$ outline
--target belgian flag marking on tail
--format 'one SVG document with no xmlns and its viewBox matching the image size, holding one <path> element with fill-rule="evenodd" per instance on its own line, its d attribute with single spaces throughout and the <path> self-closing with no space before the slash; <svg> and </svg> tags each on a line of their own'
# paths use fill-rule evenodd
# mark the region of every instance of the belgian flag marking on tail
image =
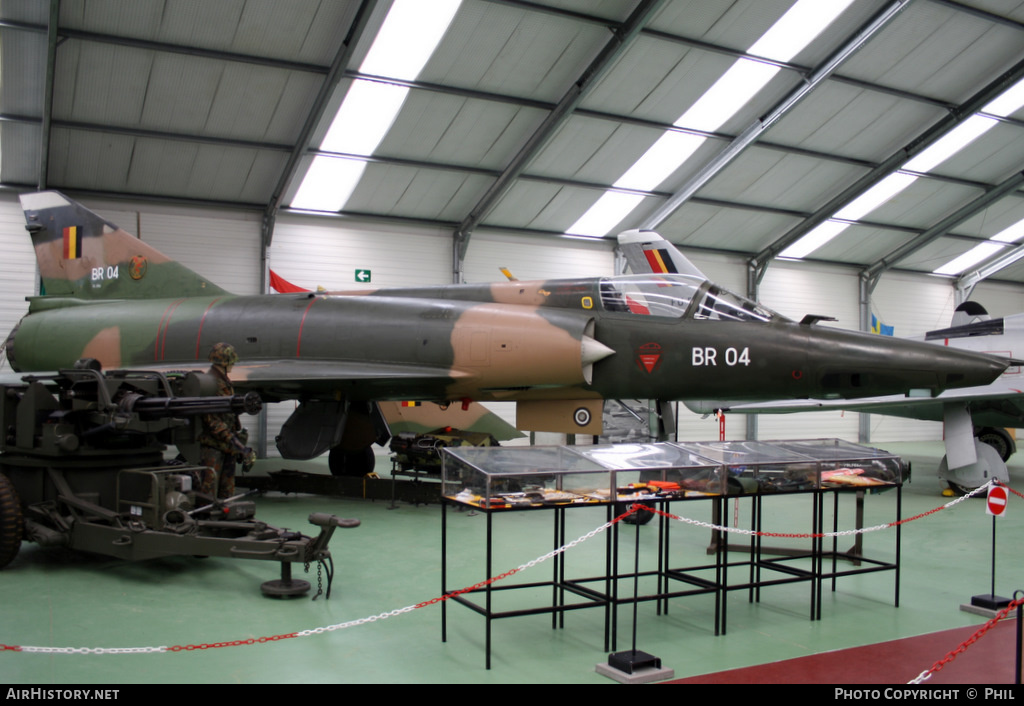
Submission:
<svg viewBox="0 0 1024 706">
<path fill-rule="evenodd" d="M 76 226 L 72 226 L 63 228 L 63 255 L 64 259 L 80 259 L 82 254 L 82 236 L 80 227 Z"/>
<path fill-rule="evenodd" d="M 643 251 L 653 272 L 661 274 L 672 273 L 678 273 L 667 250 L 652 250 Z"/>
</svg>

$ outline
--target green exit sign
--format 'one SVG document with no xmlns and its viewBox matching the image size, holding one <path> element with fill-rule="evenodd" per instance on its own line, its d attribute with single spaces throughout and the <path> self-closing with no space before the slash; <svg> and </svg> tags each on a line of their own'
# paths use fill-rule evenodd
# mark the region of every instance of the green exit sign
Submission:
<svg viewBox="0 0 1024 706">
<path fill-rule="evenodd" d="M 359 283 L 371 283 L 371 270 L 367 269 L 355 269 L 355 281 Z"/>
</svg>

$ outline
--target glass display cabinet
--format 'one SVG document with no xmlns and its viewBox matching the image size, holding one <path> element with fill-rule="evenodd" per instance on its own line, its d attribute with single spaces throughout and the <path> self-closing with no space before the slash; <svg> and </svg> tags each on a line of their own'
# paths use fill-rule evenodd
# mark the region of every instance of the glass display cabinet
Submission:
<svg viewBox="0 0 1024 706">
<path fill-rule="evenodd" d="M 458 447 L 445 449 L 442 492 L 443 497 L 454 502 L 489 510 L 616 503 L 653 499 L 675 499 L 722 494 L 724 487 L 720 465 L 678 446 L 665 444 L 625 444 L 582 447 Z"/>
<path fill-rule="evenodd" d="M 759 601 L 762 587 L 799 582 L 810 584 L 811 619 L 820 619 L 823 583 L 843 576 L 873 571 L 896 571 L 896 606 L 899 600 L 899 524 L 895 529 L 895 561 L 875 561 L 862 557 L 859 540 L 853 551 L 840 552 L 832 535 L 830 550 L 826 548 L 826 496 L 832 496 L 832 526 L 838 528 L 839 499 L 857 491 L 857 527 L 862 526 L 864 494 L 896 488 L 896 520 L 900 518 L 903 465 L 897 455 L 832 438 L 793 441 L 675 442 L 546 447 L 445 447 L 442 474 L 442 590 L 448 596 L 447 549 L 447 505 L 470 509 L 486 514 L 485 582 L 452 592 L 448 597 L 486 617 L 486 661 L 490 665 L 492 619 L 551 612 L 553 627 L 560 627 L 566 611 L 590 607 L 605 607 L 605 650 L 614 649 L 618 604 L 658 600 L 658 614 L 668 611 L 668 600 L 696 594 L 715 594 L 714 634 L 725 632 L 726 598 L 730 591 L 748 589 L 751 601 Z M 630 516 L 638 528 L 656 514 L 657 569 L 648 571 L 619 569 L 618 522 L 606 533 L 604 567 L 581 578 L 567 578 L 562 548 L 565 544 L 566 512 L 574 508 L 604 508 L 608 523 L 623 513 L 630 503 L 641 503 L 656 511 Z M 554 527 L 550 579 L 526 584 L 493 581 L 493 518 L 511 511 L 550 509 Z M 674 567 L 669 538 L 675 517 L 667 511 L 673 503 L 704 500 L 712 510 L 712 564 L 706 559 L 684 567 Z M 810 548 L 782 556 L 762 545 L 764 504 L 781 495 L 810 495 L 807 532 L 798 535 L 811 541 Z M 723 521 L 726 502 L 750 501 L 750 527 L 744 529 L 749 546 L 729 546 Z M 495 610 L 494 591 L 549 588 L 544 605 L 507 611 Z M 643 595 L 626 595 L 618 589 L 620 580 L 655 575 L 657 590 Z M 442 639 L 446 639 L 446 608 L 442 601 Z M 839 568 L 838 560 L 851 560 L 853 568 Z"/>
</svg>

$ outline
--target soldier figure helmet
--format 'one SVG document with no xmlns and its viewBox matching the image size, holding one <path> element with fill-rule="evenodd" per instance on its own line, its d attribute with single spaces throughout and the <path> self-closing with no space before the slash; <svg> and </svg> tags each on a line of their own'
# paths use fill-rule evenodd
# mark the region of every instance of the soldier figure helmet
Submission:
<svg viewBox="0 0 1024 706">
<path fill-rule="evenodd" d="M 216 344 L 212 347 L 208 357 L 211 363 L 226 369 L 237 364 L 239 358 L 234 348 L 228 343 L 221 342 Z"/>
</svg>

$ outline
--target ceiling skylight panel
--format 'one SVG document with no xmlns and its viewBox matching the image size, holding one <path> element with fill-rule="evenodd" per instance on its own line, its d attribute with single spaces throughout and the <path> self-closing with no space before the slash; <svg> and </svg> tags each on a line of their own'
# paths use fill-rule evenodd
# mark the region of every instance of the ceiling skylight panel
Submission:
<svg viewBox="0 0 1024 706">
<path fill-rule="evenodd" d="M 612 191 L 607 191 L 599 198 L 597 202 L 586 211 L 583 216 L 566 231 L 567 234 L 582 235 L 597 237 L 605 235 L 609 230 L 609 223 L 616 224 L 628 215 L 643 200 L 643 196 Z"/>
<path fill-rule="evenodd" d="M 933 271 L 934 274 L 959 275 L 1003 249 L 1002 244 L 1012 244 L 1024 238 L 1024 218 L 993 236 L 986 242 L 979 245 Z"/>
<path fill-rule="evenodd" d="M 370 156 L 383 139 L 404 102 L 409 89 L 405 87 L 366 81 L 355 81 L 350 88 L 321 145 L 323 151 L 356 154 Z"/>
<path fill-rule="evenodd" d="M 903 165 L 902 169 L 913 172 L 928 173 L 962 150 L 997 124 L 997 120 L 981 114 L 974 114 L 918 155 Z M 912 183 L 916 177 L 898 172 L 891 175 L 833 216 L 849 220 L 858 219 L 880 206 Z M 985 106 L 980 112 L 1003 117 L 1007 117 L 1024 106 L 1024 79 L 1015 84 Z M 993 251 L 987 244 L 983 244 L 936 270 L 935 274 L 958 274 L 991 255 Z M 782 252 L 779 257 L 802 258 L 828 242 L 818 235 L 812 241 L 811 236 L 816 234 L 816 228 Z M 976 255 L 979 259 L 971 260 Z"/>
<path fill-rule="evenodd" d="M 828 242 L 845 229 L 849 227 L 848 223 L 828 220 L 817 226 L 799 240 L 779 254 L 779 258 L 787 258 L 802 259 Z"/>
<path fill-rule="evenodd" d="M 395 0 L 383 24 L 359 69 L 361 73 L 402 80 L 415 80 L 443 37 L 462 0 Z M 358 79 L 353 81 L 321 145 L 323 151 L 369 156 L 373 154 L 391 127 L 404 102 L 409 89 L 383 83 Z M 341 211 L 365 170 L 364 160 L 320 155 L 315 157 L 291 204 L 293 208 L 328 211 Z"/>
<path fill-rule="evenodd" d="M 994 119 L 975 114 L 903 166 L 905 170 L 920 172 L 929 172 L 947 159 L 954 155 L 997 124 Z"/>
<path fill-rule="evenodd" d="M 673 124 L 677 126 L 710 132 L 716 130 L 737 112 L 778 73 L 779 67 L 770 64 L 741 58 Z"/>
<path fill-rule="evenodd" d="M 366 57 L 360 67 L 360 72 L 375 75 L 411 81 L 417 78 L 443 36 L 462 0 L 396 0 Z"/>
<path fill-rule="evenodd" d="M 705 142 L 705 138 L 687 133 L 673 132 L 666 132 L 647 151 L 614 185 L 616 187 L 649 191 L 654 189 L 663 181 Z"/>
<path fill-rule="evenodd" d="M 1013 243 L 1018 241 L 1024 237 L 1024 218 L 1013 225 L 1005 229 L 991 238 L 989 240 L 1006 243 Z"/>
<path fill-rule="evenodd" d="M 322 156 L 314 159 L 301 186 L 291 204 L 292 208 L 306 210 L 331 211 L 340 211 L 354 190 L 365 169 L 365 162 L 357 160 Z"/>
<path fill-rule="evenodd" d="M 856 199 L 835 214 L 834 218 L 845 220 L 857 220 L 879 207 L 911 185 L 918 178 L 914 176 L 897 172 L 887 177 Z"/>
<path fill-rule="evenodd" d="M 833 20 L 851 4 L 852 0 L 816 1 L 805 0 L 796 4 L 765 33 L 747 52 L 752 55 L 763 57 L 782 62 L 787 62 L 803 49 L 816 37 L 830 25 Z"/>
<path fill-rule="evenodd" d="M 902 191 L 917 179 L 914 175 L 895 173 L 880 182 L 835 214 L 833 218 L 842 220 L 828 220 L 813 229 L 799 240 L 779 254 L 780 258 L 801 259 L 826 244 L 850 225 L 841 221 L 855 221 L 877 208 Z"/>
<path fill-rule="evenodd" d="M 779 68 L 773 64 L 748 58 L 740 58 L 673 124 L 678 127 L 709 132 L 715 131 L 736 114 L 778 73 Z M 802 50 L 850 4 L 853 0 L 799 0 L 748 50 L 748 54 L 773 61 L 786 62 Z M 687 161 L 697 150 L 706 138 L 667 131 L 613 186 L 621 188 L 630 188 L 652 191 Z M 642 197 L 606 194 L 565 231 L 570 234 L 606 235 L 642 201 Z"/>
<path fill-rule="evenodd" d="M 1024 104 L 1024 80 L 1021 80 L 994 100 L 983 107 L 983 112 L 1004 117 L 1008 117 L 1013 113 L 1020 109 Z"/>
<path fill-rule="evenodd" d="M 934 270 L 934 274 L 955 275 L 959 274 L 997 253 L 1003 249 L 1003 246 L 991 242 L 987 242 L 978 245 L 938 269 Z"/>
</svg>

